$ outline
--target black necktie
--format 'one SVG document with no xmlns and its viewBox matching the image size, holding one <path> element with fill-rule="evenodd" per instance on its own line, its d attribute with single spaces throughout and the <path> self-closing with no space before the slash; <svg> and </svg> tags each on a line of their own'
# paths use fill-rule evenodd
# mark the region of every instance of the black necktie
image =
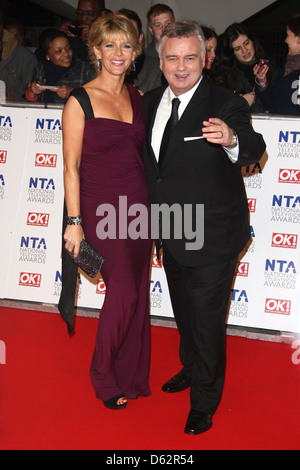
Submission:
<svg viewBox="0 0 300 470">
<path fill-rule="evenodd" d="M 178 114 L 178 109 L 180 104 L 180 100 L 178 98 L 174 98 L 172 102 L 172 110 L 171 115 L 166 125 L 163 136 L 160 149 L 159 160 L 159 167 L 161 167 L 163 159 L 165 155 L 171 134 L 179 119 Z"/>
</svg>

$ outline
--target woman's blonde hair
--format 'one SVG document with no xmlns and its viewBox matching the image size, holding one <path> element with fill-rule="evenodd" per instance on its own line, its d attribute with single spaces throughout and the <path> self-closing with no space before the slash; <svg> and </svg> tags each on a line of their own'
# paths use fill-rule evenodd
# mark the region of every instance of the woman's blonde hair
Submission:
<svg viewBox="0 0 300 470">
<path fill-rule="evenodd" d="M 99 73 L 99 67 L 97 58 L 94 51 L 94 47 L 100 47 L 101 43 L 108 40 L 113 40 L 121 35 L 125 36 L 127 41 L 130 43 L 137 57 L 142 53 L 142 47 L 139 41 L 137 30 L 131 21 L 123 15 L 116 13 L 117 14 L 112 14 L 97 19 L 92 25 L 90 29 L 88 43 L 90 60 L 96 72 Z"/>
</svg>

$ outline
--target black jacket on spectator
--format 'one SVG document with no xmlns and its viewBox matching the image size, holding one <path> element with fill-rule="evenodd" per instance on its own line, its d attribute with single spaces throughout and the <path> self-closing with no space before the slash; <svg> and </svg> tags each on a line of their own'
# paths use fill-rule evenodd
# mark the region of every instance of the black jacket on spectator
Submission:
<svg viewBox="0 0 300 470">
<path fill-rule="evenodd" d="M 42 61 L 39 62 L 35 71 L 32 81 L 38 82 L 42 85 L 65 86 L 76 88 L 81 86 L 93 79 L 95 75 L 91 66 L 74 55 L 70 67 L 66 68 L 55 66 L 52 62 Z M 63 104 L 67 101 L 59 97 L 56 92 L 48 90 L 39 95 L 38 100 L 39 101 L 47 103 Z"/>
<path fill-rule="evenodd" d="M 247 64 L 241 64 L 237 63 L 235 74 L 229 75 L 224 75 L 223 78 L 224 83 L 228 89 L 239 95 L 243 95 L 251 92 L 257 88 L 255 81 L 255 77 L 253 73 L 254 64 L 249 65 Z M 251 113 L 265 113 L 266 109 L 264 105 L 261 101 L 259 95 L 256 95 L 256 100 L 254 104 L 250 107 Z"/>
<path fill-rule="evenodd" d="M 16 102 L 20 102 L 24 100 L 25 92 L 31 79 L 32 75 L 37 64 L 36 58 L 32 52 L 17 41 L 14 35 L 5 30 L 4 29 L 3 40 L 3 47 L 2 54 L 0 58 L 0 80 L 5 82 L 6 88 L 6 97 L 7 101 Z"/>
<path fill-rule="evenodd" d="M 292 72 L 285 76 L 285 72 L 286 58 L 279 65 L 272 81 L 266 88 L 260 91 L 257 86 L 257 94 L 259 98 L 264 104 L 265 108 L 271 113 L 269 114 L 292 116 L 300 116 L 300 107 L 297 103 L 297 98 L 300 75 L 300 69 Z"/>
</svg>

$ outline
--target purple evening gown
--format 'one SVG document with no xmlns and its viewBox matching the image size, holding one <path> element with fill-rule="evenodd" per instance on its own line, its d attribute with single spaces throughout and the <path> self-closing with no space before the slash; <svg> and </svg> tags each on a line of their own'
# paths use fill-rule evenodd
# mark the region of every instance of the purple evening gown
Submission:
<svg viewBox="0 0 300 470">
<path fill-rule="evenodd" d="M 149 384 L 150 350 L 149 278 L 152 241 L 149 235 L 147 239 L 120 239 L 118 235 L 119 196 L 126 196 L 128 207 L 137 203 L 147 207 L 148 218 L 150 214 L 145 173 L 141 157 L 142 148 L 145 135 L 145 123 L 141 98 L 137 90 L 130 85 L 126 85 L 129 92 L 133 110 L 133 124 L 105 118 L 95 118 L 88 95 L 83 88 L 72 93 L 82 105 L 86 118 L 80 172 L 80 193 L 84 232 L 86 240 L 106 258 L 101 273 L 106 285 L 106 296 L 100 315 L 95 348 L 92 359 L 90 372 L 92 382 L 97 398 L 105 401 L 122 393 L 129 399 L 139 396 L 147 396 L 151 394 Z M 102 204 L 109 204 L 115 207 L 117 218 L 117 238 L 101 240 L 97 237 L 96 228 L 102 217 L 96 215 L 97 207 Z M 81 100 L 76 96 L 76 92 L 84 96 Z M 128 224 L 137 216 L 128 219 Z"/>
</svg>

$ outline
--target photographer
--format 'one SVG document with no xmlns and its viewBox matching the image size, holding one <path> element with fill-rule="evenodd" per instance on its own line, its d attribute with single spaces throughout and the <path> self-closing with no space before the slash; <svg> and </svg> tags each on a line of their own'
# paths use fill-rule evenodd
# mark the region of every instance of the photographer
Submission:
<svg viewBox="0 0 300 470">
<path fill-rule="evenodd" d="M 73 22 L 69 21 L 63 24 L 60 28 L 60 30 L 66 33 L 70 37 L 70 41 L 74 55 L 85 61 L 89 61 L 87 41 L 90 28 L 96 19 L 101 16 L 105 9 L 105 0 L 79 0 L 76 13 L 76 20 Z"/>
</svg>

